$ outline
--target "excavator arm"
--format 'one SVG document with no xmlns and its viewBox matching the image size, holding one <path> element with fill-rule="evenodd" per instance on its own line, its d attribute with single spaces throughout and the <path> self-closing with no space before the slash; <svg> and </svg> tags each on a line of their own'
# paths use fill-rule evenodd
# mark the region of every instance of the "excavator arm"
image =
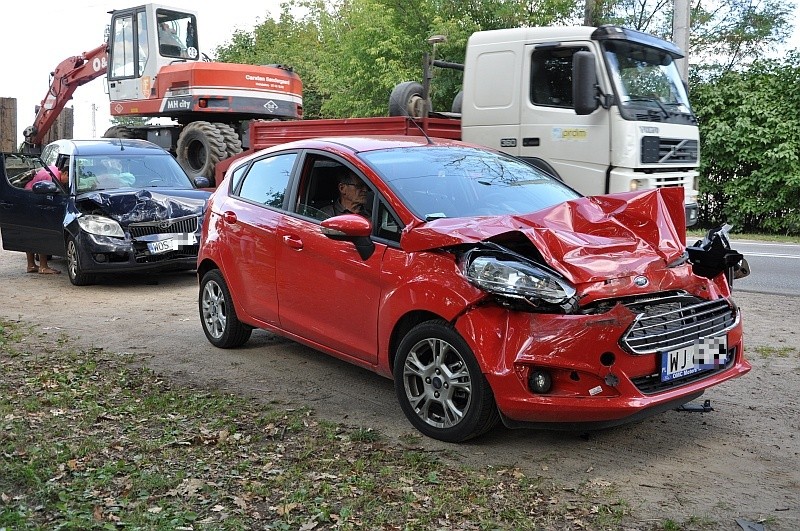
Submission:
<svg viewBox="0 0 800 531">
<path fill-rule="evenodd" d="M 70 57 L 62 61 L 50 75 L 51 81 L 47 94 L 39 107 L 33 124 L 25 129 L 23 133 L 25 139 L 23 148 L 24 152 L 38 152 L 47 133 L 73 95 L 77 88 L 101 76 L 107 72 L 107 55 L 108 47 L 105 43 L 96 48 L 81 55 Z"/>
</svg>

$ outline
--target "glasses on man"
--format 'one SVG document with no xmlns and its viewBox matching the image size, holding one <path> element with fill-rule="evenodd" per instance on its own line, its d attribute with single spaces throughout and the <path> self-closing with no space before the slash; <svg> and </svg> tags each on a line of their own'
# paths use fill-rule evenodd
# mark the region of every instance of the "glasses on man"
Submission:
<svg viewBox="0 0 800 531">
<path fill-rule="evenodd" d="M 342 184 L 347 185 L 353 186 L 358 189 L 362 189 L 366 190 L 367 188 L 366 184 L 360 181 L 356 181 L 358 182 L 347 182 Z"/>
</svg>

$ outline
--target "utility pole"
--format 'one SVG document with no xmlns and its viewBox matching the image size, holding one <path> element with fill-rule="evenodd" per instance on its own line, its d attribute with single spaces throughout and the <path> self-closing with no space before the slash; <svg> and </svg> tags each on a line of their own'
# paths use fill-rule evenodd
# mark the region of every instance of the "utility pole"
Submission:
<svg viewBox="0 0 800 531">
<path fill-rule="evenodd" d="M 97 137 L 96 132 L 96 116 L 97 106 L 94 102 L 91 105 L 92 134 L 92 138 L 96 138 Z"/>
<path fill-rule="evenodd" d="M 684 58 L 677 60 L 677 64 L 682 80 L 688 84 L 689 46 L 689 35 L 690 17 L 689 0 L 674 0 L 673 5 L 673 42 L 683 50 L 685 54 Z"/>
</svg>

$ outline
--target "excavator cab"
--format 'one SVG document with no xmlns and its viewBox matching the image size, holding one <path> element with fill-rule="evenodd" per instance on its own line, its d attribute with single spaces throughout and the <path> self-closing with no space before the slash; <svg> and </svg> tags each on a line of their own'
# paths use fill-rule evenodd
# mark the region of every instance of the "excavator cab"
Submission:
<svg viewBox="0 0 800 531">
<path fill-rule="evenodd" d="M 111 100 L 137 100 L 151 98 L 157 73 L 162 67 L 177 62 L 190 62 L 199 60 L 196 16 L 190 12 L 184 12 L 152 4 L 113 12 L 109 36 L 108 56 L 109 61 L 108 76 L 109 95 Z"/>
</svg>

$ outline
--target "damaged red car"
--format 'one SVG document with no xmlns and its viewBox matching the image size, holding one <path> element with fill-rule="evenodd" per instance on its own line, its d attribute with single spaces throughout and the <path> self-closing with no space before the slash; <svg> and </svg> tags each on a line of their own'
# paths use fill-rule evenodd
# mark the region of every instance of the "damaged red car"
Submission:
<svg viewBox="0 0 800 531">
<path fill-rule="evenodd" d="M 670 188 L 586 198 L 536 168 L 502 153 L 457 142 L 420 138 L 345 137 L 301 141 L 264 150 L 234 163 L 212 196 L 203 225 L 198 263 L 200 317 L 205 335 L 212 344 L 225 349 L 245 344 L 254 328 L 265 329 L 393 379 L 398 402 L 411 424 L 426 436 L 455 443 L 481 435 L 501 421 L 507 426 L 592 429 L 617 425 L 680 406 L 701 396 L 705 389 L 744 374 L 751 368 L 744 358 L 740 312 L 731 298 L 731 281 L 742 268 L 742 256 L 731 249 L 724 231 L 715 231 L 697 245 L 686 248 L 682 188 Z"/>
</svg>

